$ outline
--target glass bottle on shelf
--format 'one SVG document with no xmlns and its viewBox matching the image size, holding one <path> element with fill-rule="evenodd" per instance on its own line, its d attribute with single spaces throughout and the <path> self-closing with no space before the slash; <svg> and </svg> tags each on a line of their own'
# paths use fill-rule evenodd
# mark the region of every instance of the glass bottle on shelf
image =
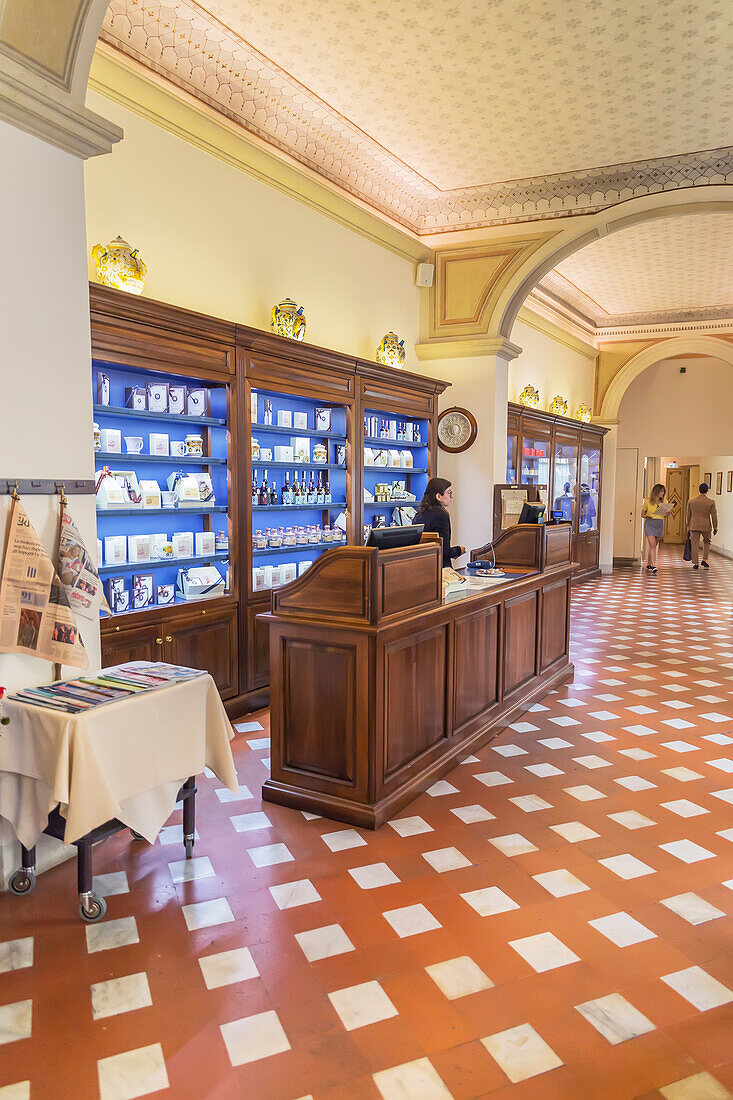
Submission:
<svg viewBox="0 0 733 1100">
<path fill-rule="evenodd" d="M 311 471 L 307 494 L 307 504 L 313 504 L 317 503 L 317 494 L 313 471 Z"/>
<path fill-rule="evenodd" d="M 297 471 L 293 471 L 292 498 L 291 503 L 298 505 L 300 502 L 300 488 Z"/>
<path fill-rule="evenodd" d="M 276 549 L 282 547 L 282 538 L 277 528 L 270 528 L 267 543 L 269 548 Z"/>
<path fill-rule="evenodd" d="M 296 545 L 302 545 L 307 544 L 307 538 L 304 527 L 298 526 L 296 533 Z"/>
<path fill-rule="evenodd" d="M 316 504 L 325 504 L 325 492 L 323 482 L 323 472 L 319 470 L 316 488 Z"/>
<path fill-rule="evenodd" d="M 270 491 L 269 497 L 269 501 L 271 505 L 278 505 L 279 500 L 276 482 L 273 479 L 272 487 Z"/>
<path fill-rule="evenodd" d="M 292 503 L 290 493 L 291 493 L 287 470 L 286 472 L 281 492 L 281 504 L 286 505 Z"/>
<path fill-rule="evenodd" d="M 268 425 L 272 425 L 273 420 L 272 417 L 272 401 L 269 399 L 265 399 L 264 403 L 263 424 Z"/>
<path fill-rule="evenodd" d="M 267 545 L 267 535 L 260 530 L 256 530 L 253 540 L 253 547 L 257 550 L 266 549 Z"/>
<path fill-rule="evenodd" d="M 332 504 L 332 497 L 330 485 L 328 474 L 324 475 L 325 479 L 324 492 L 324 504 Z"/>
<path fill-rule="evenodd" d="M 257 471 L 253 470 L 252 475 L 252 487 L 251 491 L 252 495 L 252 505 L 255 506 L 259 504 L 259 489 L 257 483 L 257 477 L 256 472 Z"/>
<path fill-rule="evenodd" d="M 265 506 L 269 504 L 269 491 L 268 484 L 267 471 L 265 468 L 264 470 L 259 492 L 259 504 Z"/>
<path fill-rule="evenodd" d="M 293 527 L 286 527 L 283 541 L 283 545 L 288 546 L 294 546 L 296 542 L 294 531 Z"/>
<path fill-rule="evenodd" d="M 421 438 L 421 434 L 419 424 L 415 423 L 413 425 L 413 442 L 420 443 L 422 442 Z"/>
</svg>

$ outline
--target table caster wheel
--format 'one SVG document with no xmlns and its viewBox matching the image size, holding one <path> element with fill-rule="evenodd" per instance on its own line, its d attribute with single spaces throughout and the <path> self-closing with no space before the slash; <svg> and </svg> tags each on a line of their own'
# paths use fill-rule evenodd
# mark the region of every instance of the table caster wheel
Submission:
<svg viewBox="0 0 733 1100">
<path fill-rule="evenodd" d="M 145 837 L 141 834 L 130 828 L 130 832 L 132 837 L 135 841 L 144 841 Z"/>
<path fill-rule="evenodd" d="M 83 920 L 89 923 L 97 922 L 105 916 L 107 908 L 104 898 L 98 898 L 93 895 L 89 898 L 88 903 L 81 902 L 79 906 L 79 913 Z"/>
<path fill-rule="evenodd" d="M 20 869 L 13 873 L 9 880 L 8 886 L 11 892 L 17 895 L 21 895 L 29 893 L 34 889 L 36 882 L 36 877 L 33 871 Z"/>
<path fill-rule="evenodd" d="M 192 858 L 194 847 L 194 838 L 188 838 L 184 840 L 185 850 L 185 855 L 186 859 Z"/>
</svg>

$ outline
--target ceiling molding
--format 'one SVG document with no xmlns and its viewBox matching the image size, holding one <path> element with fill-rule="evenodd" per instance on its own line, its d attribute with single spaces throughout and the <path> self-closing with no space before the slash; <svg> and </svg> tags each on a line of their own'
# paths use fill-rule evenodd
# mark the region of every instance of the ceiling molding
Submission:
<svg viewBox="0 0 733 1100">
<path fill-rule="evenodd" d="M 414 345 L 416 356 L 419 361 L 431 361 L 449 359 L 488 357 L 494 357 L 508 362 L 520 355 L 523 349 L 504 338 L 472 337 L 454 337 L 446 340 L 439 339 L 422 341 Z"/>
</svg>

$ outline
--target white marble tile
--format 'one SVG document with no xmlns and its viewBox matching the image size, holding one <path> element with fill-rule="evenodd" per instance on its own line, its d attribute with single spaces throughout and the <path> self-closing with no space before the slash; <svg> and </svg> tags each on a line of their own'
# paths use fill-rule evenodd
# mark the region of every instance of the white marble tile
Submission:
<svg viewBox="0 0 733 1100">
<path fill-rule="evenodd" d="M 451 1094 L 428 1058 L 421 1058 L 414 1061 L 395 1066 L 378 1072 L 373 1075 L 374 1082 L 383 1100 L 453 1100 Z"/>
<path fill-rule="evenodd" d="M 547 778 L 566 773 L 555 766 L 548 763 L 540 763 L 527 766 L 524 769 L 539 778 Z"/>
<path fill-rule="evenodd" d="M 583 802 L 601 799 L 606 797 L 604 794 L 591 786 L 583 784 L 564 789 L 567 794 L 579 801 Z"/>
<path fill-rule="evenodd" d="M 625 727 L 625 731 L 631 733 L 636 736 L 645 736 L 654 735 L 656 731 L 644 725 L 633 725 L 629 727 Z"/>
<path fill-rule="evenodd" d="M 476 763 L 480 762 L 479 758 L 473 754 L 469 754 L 468 756 L 458 758 L 458 763 L 462 765 Z"/>
<path fill-rule="evenodd" d="M 332 852 L 336 852 L 350 849 L 366 845 L 366 840 L 358 833 L 356 829 L 351 828 L 336 830 L 328 833 L 322 834 L 321 838 L 327 846 Z"/>
<path fill-rule="evenodd" d="M 663 720 L 663 724 L 679 730 L 693 728 L 695 724 L 683 719 L 675 718 L 671 719 Z"/>
<path fill-rule="evenodd" d="M 451 808 L 451 812 L 462 821 L 467 824 L 491 820 L 495 820 L 495 815 L 491 813 L 482 806 L 476 804 L 467 806 Z"/>
<path fill-rule="evenodd" d="M 279 909 L 283 910 L 317 902 L 321 900 L 321 896 L 313 884 L 309 879 L 305 879 L 267 887 Z"/>
<path fill-rule="evenodd" d="M 358 886 L 363 889 L 372 889 L 400 882 L 401 881 L 386 863 L 383 862 L 349 869 L 349 873 L 354 879 Z"/>
<path fill-rule="evenodd" d="M 575 762 L 591 770 L 599 769 L 611 766 L 611 763 L 606 759 L 596 755 L 591 754 L 589 755 L 581 756 L 573 759 Z"/>
<path fill-rule="evenodd" d="M 93 892 L 99 896 L 107 898 L 111 896 L 124 894 L 129 892 L 129 886 L 127 876 L 124 871 L 121 871 L 93 876 Z"/>
<path fill-rule="evenodd" d="M 398 1011 L 378 981 L 375 980 L 345 988 L 327 994 L 345 1029 L 351 1031 L 398 1015 Z"/>
<path fill-rule="evenodd" d="M 715 854 L 688 839 L 679 839 L 681 840 L 659 845 L 660 848 L 676 858 L 687 864 L 695 863 L 710 858 L 715 858 Z"/>
<path fill-rule="evenodd" d="M 243 722 L 233 723 L 234 729 L 241 733 L 255 732 L 263 730 L 263 726 L 258 721 L 241 721 Z"/>
<path fill-rule="evenodd" d="M 515 833 L 497 837 L 487 838 L 490 843 L 506 856 L 512 857 L 536 851 L 539 849 L 520 834 Z"/>
<path fill-rule="evenodd" d="M 164 846 L 175 844 L 183 845 L 183 828 L 182 824 L 170 826 L 164 826 L 160 831 L 157 838 L 158 842 Z M 196 841 L 201 840 L 197 829 L 193 835 Z M 124 891 L 115 891 L 118 892 L 126 892 Z"/>
<path fill-rule="evenodd" d="M 694 745 L 688 742 L 681 740 L 676 740 L 674 741 L 666 742 L 662 743 L 661 747 L 667 748 L 679 754 L 685 754 L 690 752 L 699 751 L 700 746 Z"/>
<path fill-rule="evenodd" d="M 641 748 L 630 748 L 626 749 L 620 749 L 619 753 L 631 759 L 638 761 L 654 758 L 656 754 Z"/>
<path fill-rule="evenodd" d="M 726 840 L 733 842 L 733 828 L 729 828 L 727 829 L 720 830 L 715 834 Z"/>
<path fill-rule="evenodd" d="M 9 1043 L 30 1037 L 32 1028 L 32 999 L 0 1005 L 0 1045 Z"/>
<path fill-rule="evenodd" d="M 184 918 L 189 931 L 194 931 L 199 929 L 234 922 L 234 916 L 226 898 L 219 898 L 210 900 L 198 902 L 182 906 Z"/>
<path fill-rule="evenodd" d="M 472 865 L 470 861 L 459 851 L 454 846 L 422 853 L 423 857 L 433 868 L 437 872 L 442 873 L 467 867 Z"/>
<path fill-rule="evenodd" d="M 100 1094 L 100 1100 L 129 1100 L 168 1088 L 169 1082 L 161 1044 L 157 1043 L 98 1060 L 97 1065 Z"/>
<path fill-rule="evenodd" d="M 663 773 L 681 782 L 687 782 L 702 779 L 702 775 L 686 767 L 675 767 L 667 769 L 662 769 Z"/>
<path fill-rule="evenodd" d="M 538 727 L 526 721 L 521 721 L 519 722 L 513 723 L 508 727 L 516 732 L 525 733 L 534 732 L 538 730 Z"/>
<path fill-rule="evenodd" d="M 719 981 L 698 966 L 688 968 L 668 975 L 662 976 L 661 980 L 696 1008 L 703 1012 L 733 1001 L 733 992 Z"/>
<path fill-rule="evenodd" d="M 634 830 L 652 826 L 657 822 L 634 810 L 628 810 L 606 815 L 612 820 L 630 830 Z"/>
<path fill-rule="evenodd" d="M 384 912 L 383 916 L 401 939 L 441 928 L 441 924 L 423 904 L 419 903 Z"/>
<path fill-rule="evenodd" d="M 527 794 L 529 795 L 518 796 L 509 798 L 509 801 L 525 812 L 530 813 L 552 808 L 552 805 L 536 794 Z"/>
<path fill-rule="evenodd" d="M 486 786 L 490 787 L 509 784 L 513 783 L 513 780 L 509 778 L 499 771 L 491 771 L 487 772 L 475 774 L 474 778 Z"/>
<path fill-rule="evenodd" d="M 17 939 L 0 942 L 0 974 L 20 969 L 31 967 L 33 963 L 34 941 L 33 937 L 26 937 Z"/>
<path fill-rule="evenodd" d="M 95 1020 L 151 1006 L 152 1000 L 146 972 L 140 972 L 135 974 L 91 984 L 91 996 L 93 1017 Z"/>
<path fill-rule="evenodd" d="M 700 714 L 700 717 L 714 723 L 730 723 L 732 718 L 718 712 L 708 712 Z"/>
<path fill-rule="evenodd" d="M 589 712 L 589 716 L 599 721 L 614 721 L 619 720 L 620 716 L 610 711 L 603 710 L 596 712 Z"/>
<path fill-rule="evenodd" d="M 270 737 L 263 737 L 261 738 L 248 739 L 247 743 L 250 749 L 254 751 L 260 751 L 264 749 L 268 749 L 270 745 Z"/>
<path fill-rule="evenodd" d="M 561 836 L 567 841 L 571 843 L 575 843 L 596 838 L 601 835 L 586 825 L 578 821 L 574 821 L 550 826 L 550 828 Z"/>
<path fill-rule="evenodd" d="M 463 893 L 459 896 L 482 917 L 506 912 L 518 909 L 519 905 L 497 886 L 492 886 Z"/>
<path fill-rule="evenodd" d="M 259 973 L 249 949 L 244 947 L 200 957 L 198 960 L 207 989 L 213 989 L 258 977 Z"/>
<path fill-rule="evenodd" d="M 628 790 L 636 792 L 654 788 L 656 784 L 639 776 L 628 776 L 616 778 L 613 781 Z"/>
<path fill-rule="evenodd" d="M 552 1049 L 530 1025 L 526 1023 L 482 1039 L 482 1043 L 512 1083 L 517 1083 L 564 1065 L 562 1061 Z"/>
<path fill-rule="evenodd" d="M 536 972 L 540 973 L 579 961 L 579 957 L 557 938 L 554 934 L 547 932 L 511 941 L 509 945 L 528 962 Z"/>
<path fill-rule="evenodd" d="M 258 868 L 277 865 L 292 861 L 294 858 L 285 844 L 280 843 L 246 849 L 254 865 Z"/>
<path fill-rule="evenodd" d="M 458 793 L 458 788 L 452 784 L 445 780 L 439 780 L 426 790 L 426 794 L 432 797 L 438 797 Z"/>
<path fill-rule="evenodd" d="M 525 749 L 515 744 L 498 745 L 496 744 L 491 746 L 492 749 L 503 757 L 508 758 L 521 755 L 528 755 L 528 750 Z"/>
<path fill-rule="evenodd" d="M 581 735 L 586 739 L 596 743 L 602 743 L 616 740 L 617 738 L 603 731 L 590 731 Z"/>
<path fill-rule="evenodd" d="M 656 934 L 627 913 L 622 911 L 587 922 L 594 928 L 618 947 L 625 947 L 656 938 Z"/>
<path fill-rule="evenodd" d="M 686 799 L 680 799 L 667 802 L 659 803 L 662 807 L 683 818 L 699 816 L 709 813 L 709 811 L 703 807 Z"/>
<path fill-rule="evenodd" d="M 271 1010 L 220 1025 L 220 1029 L 232 1066 L 239 1066 L 273 1056 L 292 1049 L 276 1012 Z"/>
<path fill-rule="evenodd" d="M 693 925 L 698 925 L 725 916 L 724 912 L 691 891 L 664 899 L 660 903 Z"/>
<path fill-rule="evenodd" d="M 0 1100 L 30 1100 L 31 1094 L 30 1090 L 31 1086 L 29 1080 L 21 1082 L 18 1082 L 0 1087 Z"/>
<path fill-rule="evenodd" d="M 615 993 L 575 1006 L 577 1011 L 611 1044 L 615 1045 L 655 1030 L 655 1025 L 620 994 Z"/>
<path fill-rule="evenodd" d="M 302 817 L 307 821 L 320 820 L 322 815 L 318 815 L 307 811 L 300 811 Z"/>
<path fill-rule="evenodd" d="M 177 883 L 216 876 L 209 857 L 203 856 L 169 863 L 168 866 L 173 882 Z"/>
<path fill-rule="evenodd" d="M 354 947 L 350 940 L 339 924 L 332 924 L 300 933 L 296 933 L 295 936 L 309 963 L 352 951 Z"/>
<path fill-rule="evenodd" d="M 708 1072 L 703 1071 L 668 1085 L 660 1087 L 659 1091 L 666 1100 L 731 1100 L 731 1093 Z"/>
<path fill-rule="evenodd" d="M 485 990 L 492 988 L 494 984 L 474 961 L 468 956 L 464 956 L 427 966 L 426 971 L 447 998 L 453 1000 Z"/>
<path fill-rule="evenodd" d="M 135 917 L 126 917 L 85 926 L 87 949 L 88 953 L 93 953 L 139 943 L 139 937 Z"/>
<path fill-rule="evenodd" d="M 269 829 L 272 827 L 272 823 L 264 812 L 258 811 L 245 814 L 232 816 L 230 819 L 232 825 L 238 833 Z"/>
<path fill-rule="evenodd" d="M 655 709 L 642 704 L 641 704 L 625 708 L 634 713 L 641 715 L 647 714 L 656 713 Z"/>
<path fill-rule="evenodd" d="M 733 737 L 726 734 L 718 733 L 703 735 L 703 739 L 712 743 L 723 746 L 729 745 L 733 744 Z"/>
<path fill-rule="evenodd" d="M 551 737 L 553 738 L 539 739 L 538 743 L 543 745 L 543 746 L 552 750 L 559 750 L 565 748 L 572 748 L 573 744 L 565 739 L 557 737 Z"/>
<path fill-rule="evenodd" d="M 260 761 L 263 767 L 269 771 L 271 767 L 271 757 L 269 756 L 267 757 L 262 757 Z"/>
<path fill-rule="evenodd" d="M 555 897 L 562 897 L 589 890 L 588 886 L 566 869 L 558 869 L 558 870 L 542 873 L 532 876 L 537 883 Z"/>
<path fill-rule="evenodd" d="M 564 728 L 573 726 L 577 726 L 581 724 L 579 721 L 568 716 L 562 715 L 564 716 L 549 717 L 547 721 Z"/>
<path fill-rule="evenodd" d="M 416 816 L 399 819 L 393 819 L 388 823 L 400 836 L 405 837 L 411 836 L 433 831 L 432 827 L 421 817 Z"/>
<path fill-rule="evenodd" d="M 214 791 L 220 803 L 225 804 L 231 803 L 236 801 L 249 800 L 253 798 L 252 791 L 245 785 L 239 785 L 234 793 L 226 788 L 219 788 Z"/>
<path fill-rule="evenodd" d="M 599 863 L 622 879 L 632 879 L 654 873 L 654 869 L 649 866 L 631 854 L 626 853 L 604 859 L 599 860 Z"/>
<path fill-rule="evenodd" d="M 706 765 L 714 767 L 727 773 L 733 773 L 733 760 L 726 758 L 718 758 L 718 759 L 706 761 Z"/>
</svg>

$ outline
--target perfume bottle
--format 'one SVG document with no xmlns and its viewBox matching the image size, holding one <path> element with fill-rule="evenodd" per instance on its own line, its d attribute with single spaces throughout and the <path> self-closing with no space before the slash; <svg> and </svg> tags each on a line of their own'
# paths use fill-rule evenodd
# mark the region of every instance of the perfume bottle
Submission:
<svg viewBox="0 0 733 1100">
<path fill-rule="evenodd" d="M 272 425 L 273 421 L 272 406 L 272 401 L 269 399 L 264 399 L 264 408 L 263 423 L 266 425 Z"/>
</svg>

